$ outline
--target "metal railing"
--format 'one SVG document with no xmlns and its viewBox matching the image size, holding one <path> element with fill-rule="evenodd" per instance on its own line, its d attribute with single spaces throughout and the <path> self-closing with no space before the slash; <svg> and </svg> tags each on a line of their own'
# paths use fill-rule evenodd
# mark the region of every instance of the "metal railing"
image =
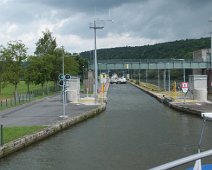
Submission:
<svg viewBox="0 0 212 170">
<path fill-rule="evenodd" d="M 148 169 L 151 170 L 165 170 L 179 166 L 180 166 L 187 163 L 203 158 L 210 156 L 212 156 L 212 149 L 207 151 L 206 151 L 192 155 L 191 155 L 187 157 L 182 158 L 168 163 L 158 166 L 154 168 Z"/>
<path fill-rule="evenodd" d="M 173 69 L 206 69 L 211 67 L 210 65 L 210 61 L 201 59 L 188 60 L 180 59 L 113 59 L 109 60 L 98 60 L 98 65 L 99 69 L 106 70 L 128 69 Z M 90 67 L 92 70 L 93 66 L 93 62 L 90 63 Z"/>
</svg>

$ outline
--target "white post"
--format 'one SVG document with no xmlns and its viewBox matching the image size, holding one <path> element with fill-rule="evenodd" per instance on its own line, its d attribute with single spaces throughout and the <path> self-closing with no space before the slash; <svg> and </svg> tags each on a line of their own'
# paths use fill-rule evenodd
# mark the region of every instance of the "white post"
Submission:
<svg viewBox="0 0 212 170">
<path fill-rule="evenodd" d="M 139 64 L 139 86 L 140 84 L 140 62 Z"/>
<path fill-rule="evenodd" d="M 170 63 L 167 64 L 169 64 L 169 68 L 168 72 L 169 76 L 168 74 L 169 78 L 169 95 L 170 93 Z"/>
<path fill-rule="evenodd" d="M 96 28 L 97 30 L 96 26 L 96 22 L 94 19 L 94 58 L 95 56 L 94 60 L 95 64 L 94 62 L 95 68 L 95 93 L 94 91 L 95 97 L 95 102 L 96 104 L 97 100 L 98 95 L 97 97 L 98 93 L 97 95 L 98 83 L 98 77 L 97 79 L 98 74 L 97 71 L 98 73 L 97 62 L 97 58 L 96 43 Z"/>
<path fill-rule="evenodd" d="M 166 92 L 166 69 L 164 69 L 164 76 L 163 74 L 164 82 L 164 89 Z"/>
<path fill-rule="evenodd" d="M 160 88 L 160 74 L 158 65 L 157 63 L 158 73 L 158 91 Z"/>
</svg>

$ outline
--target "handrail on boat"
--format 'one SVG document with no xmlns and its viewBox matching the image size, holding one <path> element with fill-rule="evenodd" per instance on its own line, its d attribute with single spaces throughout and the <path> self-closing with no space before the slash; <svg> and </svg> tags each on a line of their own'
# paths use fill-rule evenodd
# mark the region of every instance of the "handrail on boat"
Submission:
<svg viewBox="0 0 212 170">
<path fill-rule="evenodd" d="M 182 158 L 168 163 L 162 165 L 149 169 L 150 170 L 165 170 L 179 166 L 193 161 L 200 159 L 205 157 L 212 156 L 212 149 L 210 149 L 210 150 L 195 154 L 191 155 L 187 157 Z"/>
<path fill-rule="evenodd" d="M 212 155 L 212 149 L 208 150 L 209 151 L 200 152 L 200 147 L 202 140 L 204 130 L 206 122 L 206 120 L 211 120 L 212 122 L 212 112 L 210 113 L 201 113 L 201 115 L 203 118 L 203 124 L 201 132 L 200 139 L 198 146 L 198 153 L 196 154 L 191 155 L 187 157 L 182 158 L 168 163 L 158 166 L 154 168 L 148 169 L 151 170 L 165 170 L 179 166 L 180 166 L 189 162 L 190 162 L 201 159 L 202 158 L 207 157 Z"/>
</svg>

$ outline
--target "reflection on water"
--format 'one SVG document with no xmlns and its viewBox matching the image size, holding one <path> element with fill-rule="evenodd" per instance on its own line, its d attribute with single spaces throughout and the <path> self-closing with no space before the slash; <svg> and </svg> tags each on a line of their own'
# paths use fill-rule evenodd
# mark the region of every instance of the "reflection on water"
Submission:
<svg viewBox="0 0 212 170">
<path fill-rule="evenodd" d="M 202 122 L 201 118 L 172 110 L 133 86 L 128 85 L 119 85 L 113 84 L 110 88 L 107 108 L 105 112 L 98 116 L 74 127 L 64 131 L 49 139 L 41 142 L 30 147 L 0 161 L 0 169 L 32 169 L 53 170 L 59 169 L 64 170 L 68 169 L 91 170 L 97 169 L 106 170 L 130 170 L 144 170 L 197 152 L 197 144 L 199 139 Z M 212 124 L 207 122 L 203 144 L 203 148 L 207 149 L 211 148 L 212 138 L 211 134 L 212 130 Z M 202 162 L 212 162 L 209 158 Z M 183 167 L 190 167 L 191 164 Z"/>
</svg>

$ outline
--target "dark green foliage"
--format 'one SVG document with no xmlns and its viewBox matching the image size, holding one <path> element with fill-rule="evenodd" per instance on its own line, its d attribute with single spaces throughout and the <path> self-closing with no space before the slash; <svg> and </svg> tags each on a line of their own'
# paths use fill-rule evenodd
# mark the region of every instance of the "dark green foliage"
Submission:
<svg viewBox="0 0 212 170">
<path fill-rule="evenodd" d="M 121 47 L 105 49 L 99 49 L 98 52 L 98 59 L 100 60 L 121 59 L 155 59 L 176 58 L 180 58 L 191 59 L 193 51 L 194 51 L 205 48 L 210 48 L 210 38 L 203 38 L 199 39 L 192 39 L 180 40 L 172 42 L 161 43 L 153 45 L 138 46 L 132 47 Z M 87 52 L 83 52 L 80 54 L 82 57 L 86 57 L 89 61 L 90 57 L 90 51 L 85 51 Z"/>
<path fill-rule="evenodd" d="M 25 60 L 27 57 L 27 47 L 21 42 L 23 41 L 10 41 L 12 42 L 8 42 L 6 47 L 2 46 L 1 47 L 0 51 L 1 69 L 0 83 L 2 83 L 2 81 L 7 82 L 8 82 L 14 85 L 15 89 L 15 93 L 17 96 L 17 86 L 21 78 L 25 74 L 23 73 L 24 71 L 22 65 Z"/>
<path fill-rule="evenodd" d="M 49 54 L 53 54 L 56 47 L 57 47 L 56 38 L 53 37 L 51 32 L 49 30 L 45 30 L 47 31 L 43 32 L 43 37 L 40 38 L 36 44 L 36 47 L 35 54 L 38 56 Z"/>
</svg>

